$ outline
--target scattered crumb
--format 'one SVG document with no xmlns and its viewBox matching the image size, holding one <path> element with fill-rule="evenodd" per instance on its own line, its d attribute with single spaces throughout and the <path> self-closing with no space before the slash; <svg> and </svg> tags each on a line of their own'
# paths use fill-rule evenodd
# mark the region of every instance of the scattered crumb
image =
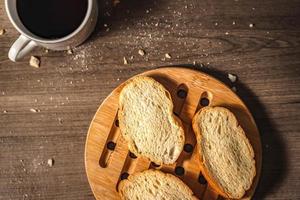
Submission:
<svg viewBox="0 0 300 200">
<path fill-rule="evenodd" d="M 30 111 L 34 113 L 37 113 L 41 111 L 38 109 L 30 108 Z"/>
<path fill-rule="evenodd" d="M 64 123 L 63 122 L 62 118 L 58 118 L 59 125 L 60 124 Z"/>
<path fill-rule="evenodd" d="M 165 56 L 165 58 L 170 59 L 172 58 L 170 54 L 168 53 L 166 53 Z"/>
<path fill-rule="evenodd" d="M 102 25 L 105 27 L 108 27 L 108 25 L 106 24 Z"/>
<path fill-rule="evenodd" d="M 47 49 L 45 49 L 45 53 L 48 53 L 50 51 Z"/>
<path fill-rule="evenodd" d="M 229 73 L 228 75 L 228 79 L 229 78 L 231 82 L 235 82 L 237 80 L 237 76 Z"/>
<path fill-rule="evenodd" d="M 229 35 L 229 32 L 225 32 L 225 35 Z"/>
<path fill-rule="evenodd" d="M 54 164 L 54 159 L 50 158 L 50 160 L 49 158 L 47 162 L 48 166 L 52 167 Z"/>
<path fill-rule="evenodd" d="M 37 68 L 41 67 L 40 66 L 40 59 L 38 57 L 32 56 L 31 57 L 29 62 L 30 66 Z"/>
<path fill-rule="evenodd" d="M 236 22 L 234 21 L 233 20 L 232 25 L 236 25 Z"/>
<path fill-rule="evenodd" d="M 4 29 L 0 29 L 0 36 L 5 34 L 6 32 L 6 30 Z"/>
<path fill-rule="evenodd" d="M 127 59 L 125 58 L 127 57 L 123 57 L 123 61 L 124 65 L 127 65 L 128 63 Z"/>
<path fill-rule="evenodd" d="M 8 113 L 8 111 L 6 110 L 4 110 L 3 113 Z"/>
<path fill-rule="evenodd" d="M 67 54 L 71 54 L 69 55 L 73 54 L 73 50 L 72 49 L 68 49 L 67 52 Z"/>
<path fill-rule="evenodd" d="M 139 49 L 138 52 L 139 55 L 144 56 L 145 55 L 145 51 L 141 49 Z"/>
<path fill-rule="evenodd" d="M 193 61 L 193 65 L 195 66 L 197 64 L 196 61 Z"/>
<path fill-rule="evenodd" d="M 234 86 L 230 89 L 232 89 L 232 91 L 237 92 L 237 88 Z"/>
<path fill-rule="evenodd" d="M 215 26 L 218 26 L 218 23 L 216 21 Z"/>
<path fill-rule="evenodd" d="M 251 23 L 250 25 L 249 23 L 249 27 L 252 28 L 254 27 L 254 24 Z"/>
</svg>

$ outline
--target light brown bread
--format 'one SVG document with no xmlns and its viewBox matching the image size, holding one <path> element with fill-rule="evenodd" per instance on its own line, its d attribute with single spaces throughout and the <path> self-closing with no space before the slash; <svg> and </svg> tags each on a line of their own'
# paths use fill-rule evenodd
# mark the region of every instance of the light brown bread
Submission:
<svg viewBox="0 0 300 200">
<path fill-rule="evenodd" d="M 220 194 L 225 197 L 236 199 L 242 198 L 247 190 L 251 187 L 252 181 L 256 174 L 254 155 L 253 150 L 243 130 L 239 125 L 237 120 L 234 115 L 228 109 L 221 107 L 204 107 L 193 117 L 193 128 L 195 132 L 200 153 L 200 160 L 202 171 L 209 184 Z"/>
<path fill-rule="evenodd" d="M 152 200 L 197 200 L 190 188 L 183 182 L 180 179 L 173 175 L 169 174 L 156 170 L 145 170 L 147 171 L 137 173 L 129 176 L 127 180 L 120 181 L 118 188 L 121 199 L 126 200 L 145 200 L 143 199 Z"/>
<path fill-rule="evenodd" d="M 128 82 L 121 91 L 119 99 L 119 110 L 118 114 L 120 129 L 123 136 L 128 143 L 129 149 L 134 154 L 147 157 L 152 161 L 158 164 L 170 164 L 175 163 L 183 148 L 185 138 L 181 122 L 173 113 L 173 102 L 169 93 L 160 83 L 149 77 L 143 76 L 138 76 L 128 81 Z"/>
</svg>

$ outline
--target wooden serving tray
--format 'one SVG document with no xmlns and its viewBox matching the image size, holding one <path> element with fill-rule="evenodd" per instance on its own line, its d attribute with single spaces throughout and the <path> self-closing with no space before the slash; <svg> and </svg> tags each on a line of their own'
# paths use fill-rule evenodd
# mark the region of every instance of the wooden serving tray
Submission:
<svg viewBox="0 0 300 200">
<path fill-rule="evenodd" d="M 246 106 L 237 95 L 221 82 L 204 73 L 188 69 L 171 67 L 173 68 L 162 68 L 149 71 L 142 74 L 152 77 L 165 86 L 167 90 L 171 93 L 174 105 L 174 113 L 181 118 L 184 125 L 185 135 L 186 139 L 184 149 L 175 164 L 158 166 L 143 157 L 137 157 L 128 150 L 126 141 L 122 137 L 119 130 L 117 114 L 118 110 L 118 102 L 119 94 L 123 87 L 124 83 L 117 87 L 103 102 L 97 111 L 92 121 L 88 132 L 85 149 L 85 164 L 88 181 L 97 200 L 109 200 L 120 199 L 117 190 L 117 186 L 120 180 L 126 178 L 130 174 L 151 168 L 174 174 L 182 180 L 192 189 L 194 193 L 199 199 L 205 200 L 224 199 L 217 195 L 207 183 L 205 179 L 201 174 L 201 170 L 199 166 L 199 156 L 196 144 L 196 139 L 191 124 L 192 119 L 197 110 L 208 104 L 210 106 L 223 106 L 228 108 L 234 113 L 244 130 L 254 149 L 255 155 L 257 174 L 251 188 L 246 194 L 244 199 L 251 199 L 255 191 L 260 176 L 262 157 L 262 151 L 259 133 L 254 120 Z"/>
</svg>

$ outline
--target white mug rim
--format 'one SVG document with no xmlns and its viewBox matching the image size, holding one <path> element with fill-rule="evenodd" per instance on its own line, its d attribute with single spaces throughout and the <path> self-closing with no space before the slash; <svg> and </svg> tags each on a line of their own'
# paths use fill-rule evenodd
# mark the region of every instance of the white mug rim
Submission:
<svg viewBox="0 0 300 200">
<path fill-rule="evenodd" d="M 88 5 L 86 13 L 84 18 L 81 23 L 74 31 L 67 35 L 63 37 L 56 39 L 49 39 L 40 37 L 34 34 L 24 26 L 24 25 L 19 18 L 18 14 L 16 13 L 17 17 L 18 15 L 18 20 L 20 21 L 23 26 L 24 27 L 19 27 L 19 26 L 15 21 L 15 20 L 12 15 L 9 6 L 9 2 L 13 1 L 11 0 L 5 0 L 5 5 L 6 11 L 8 15 L 9 19 L 13 25 L 21 34 L 34 41 L 41 43 L 46 43 L 50 44 L 63 42 L 68 40 L 75 36 L 76 35 L 83 29 L 85 25 L 88 21 L 91 15 L 93 6 L 93 0 L 86 0 L 88 1 Z M 28 33 L 31 33 L 29 34 L 28 34 L 21 29 L 25 28 Z"/>
</svg>

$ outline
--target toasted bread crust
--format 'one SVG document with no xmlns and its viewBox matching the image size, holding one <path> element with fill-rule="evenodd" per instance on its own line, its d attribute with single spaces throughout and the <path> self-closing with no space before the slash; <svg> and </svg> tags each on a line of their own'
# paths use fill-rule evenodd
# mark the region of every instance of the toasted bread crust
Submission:
<svg viewBox="0 0 300 200">
<path fill-rule="evenodd" d="M 183 127 L 181 120 L 173 114 L 173 104 L 170 93 L 158 82 L 152 78 L 145 76 L 136 76 L 128 81 L 124 86 L 120 94 L 119 99 L 119 113 L 118 111 L 119 124 L 122 135 L 128 143 L 128 147 L 131 152 L 138 156 L 143 156 L 149 158 L 153 162 L 160 164 L 172 164 L 176 161 L 183 149 L 185 138 Z M 177 159 L 173 159 L 172 162 L 166 161 L 161 158 L 159 160 L 157 157 L 147 154 L 146 156 L 143 152 L 139 151 L 134 140 L 131 135 L 131 130 L 125 122 L 124 103 L 126 100 L 124 93 L 135 89 L 134 86 L 139 84 L 143 84 L 146 83 L 150 85 L 156 90 L 161 93 L 165 95 L 166 102 L 161 102 L 161 104 L 167 104 L 168 106 L 166 111 L 169 117 L 169 121 L 174 126 L 178 128 L 178 133 L 174 134 L 180 134 L 179 136 L 177 149 L 179 149 L 178 153 L 174 156 Z M 144 114 L 147 115 L 147 113 Z"/>
<path fill-rule="evenodd" d="M 192 123 L 193 129 L 196 135 L 197 143 L 199 151 L 200 158 L 200 163 L 201 171 L 204 176 L 213 189 L 219 194 L 227 198 L 236 198 L 238 199 L 243 197 L 245 193 L 250 187 L 246 189 L 243 193 L 235 194 L 230 194 L 227 192 L 225 190 L 220 184 L 212 172 L 208 167 L 206 163 L 208 158 L 206 158 L 202 148 L 203 136 L 199 127 L 199 123 L 200 119 L 199 119 L 204 112 L 225 112 L 230 120 L 231 120 L 232 125 L 234 126 L 238 126 L 238 130 L 243 135 L 242 139 L 245 140 L 249 154 L 249 155 L 253 160 L 254 158 L 254 153 L 253 149 L 246 136 L 243 130 L 238 124 L 238 122 L 234 114 L 227 109 L 222 107 L 204 107 L 196 113 L 193 119 Z M 254 168 L 254 176 L 250 177 L 248 177 L 250 178 L 252 183 L 256 173 L 255 168 L 255 161 L 253 162 Z"/>
<path fill-rule="evenodd" d="M 165 173 L 158 170 L 149 169 L 151 170 L 146 170 L 142 172 L 138 172 L 129 176 L 127 180 L 123 180 L 119 183 L 118 188 L 119 193 L 121 197 L 121 199 L 128 199 L 128 197 L 126 197 L 126 189 L 128 188 L 141 177 L 145 177 L 150 179 L 152 177 L 156 177 L 156 180 L 166 180 L 169 184 L 173 184 L 177 186 L 180 191 L 185 194 L 190 198 L 188 199 L 197 200 L 197 199 L 193 194 L 192 190 L 183 182 L 178 178 L 175 176 L 171 174 Z M 162 188 L 158 188 L 159 191 Z"/>
</svg>

